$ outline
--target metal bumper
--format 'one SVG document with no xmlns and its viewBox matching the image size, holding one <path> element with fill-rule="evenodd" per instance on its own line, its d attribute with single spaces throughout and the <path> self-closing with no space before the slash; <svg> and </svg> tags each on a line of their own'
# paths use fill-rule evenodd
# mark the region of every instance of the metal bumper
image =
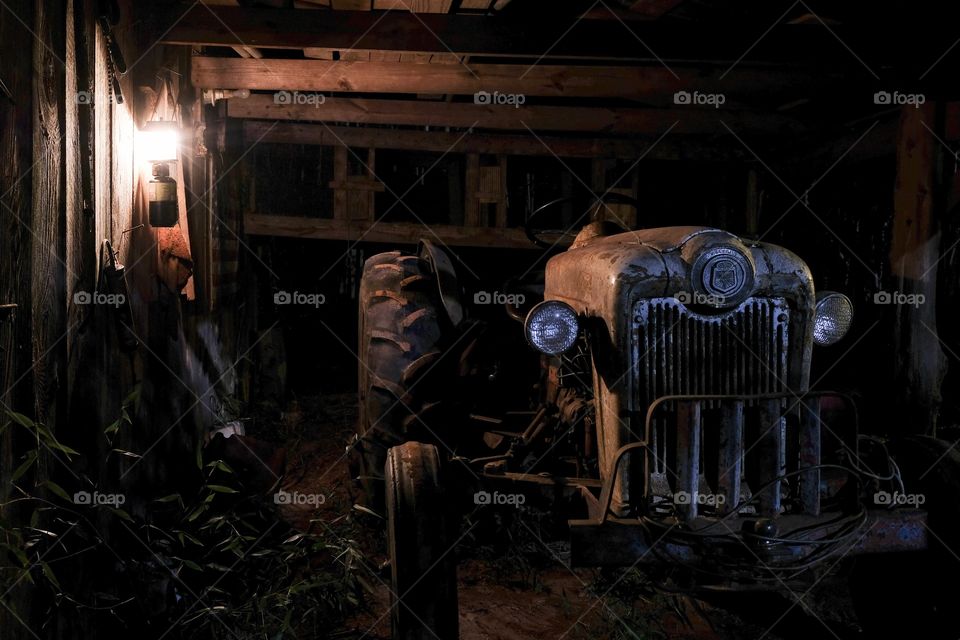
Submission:
<svg viewBox="0 0 960 640">
<path fill-rule="evenodd" d="M 728 534 L 725 540 L 708 546 L 682 543 L 677 536 L 672 536 L 668 526 L 661 530 L 645 526 L 637 519 L 609 518 L 603 521 L 589 520 L 570 520 L 571 564 L 578 567 L 621 566 L 661 562 L 710 562 L 711 556 L 740 557 L 759 566 L 781 566 L 801 561 L 819 546 L 814 543 L 819 537 L 810 536 L 806 543 L 768 543 L 733 528 L 741 522 L 735 521 L 728 524 L 728 528 L 707 519 L 694 523 L 693 531 L 711 527 L 714 532 Z M 844 556 L 921 550 L 927 547 L 926 511 L 899 509 L 895 510 L 871 510 L 866 513 L 856 531 L 839 542 L 830 556 L 835 560 Z M 822 523 L 821 519 L 800 515 L 780 517 L 777 522 L 785 531 Z M 817 530 L 821 538 L 831 534 L 831 526 L 826 526 Z"/>
</svg>

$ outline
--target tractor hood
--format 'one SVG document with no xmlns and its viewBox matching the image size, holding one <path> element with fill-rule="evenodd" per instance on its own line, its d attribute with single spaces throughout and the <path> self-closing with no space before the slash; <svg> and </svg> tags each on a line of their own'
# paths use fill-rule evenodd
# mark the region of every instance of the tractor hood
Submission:
<svg viewBox="0 0 960 640">
<path fill-rule="evenodd" d="M 798 310 L 812 312 L 814 301 L 812 277 L 806 264 L 798 256 L 779 246 L 744 240 L 722 230 L 706 227 L 670 227 L 627 232 L 604 236 L 589 226 L 580 233 L 569 250 L 550 259 L 546 271 L 545 298 L 567 302 L 581 315 L 612 320 L 628 313 L 629 301 L 641 298 L 676 297 L 695 306 L 713 307 L 718 311 L 735 306 L 750 296 L 772 296 L 788 298 Z"/>
</svg>

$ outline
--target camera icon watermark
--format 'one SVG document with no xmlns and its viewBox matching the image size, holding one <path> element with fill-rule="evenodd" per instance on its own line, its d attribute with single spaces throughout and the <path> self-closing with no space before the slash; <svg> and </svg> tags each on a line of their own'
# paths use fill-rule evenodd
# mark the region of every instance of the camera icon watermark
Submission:
<svg viewBox="0 0 960 640">
<path fill-rule="evenodd" d="M 126 498 L 124 494 L 114 493 L 101 493 L 97 491 L 92 492 L 80 491 L 73 494 L 73 504 L 80 506 L 108 506 L 118 508 L 126 502 Z"/>
<path fill-rule="evenodd" d="M 513 506 L 518 507 L 526 503 L 526 495 L 517 493 L 502 493 L 498 491 L 490 492 L 482 490 L 474 493 L 474 504 L 481 506 Z"/>
<path fill-rule="evenodd" d="M 274 305 L 301 305 L 312 306 L 317 309 L 322 305 L 326 304 L 326 295 L 317 293 L 310 293 L 279 291 L 274 294 Z"/>
<path fill-rule="evenodd" d="M 482 91 L 474 93 L 474 103 L 478 105 L 495 106 L 510 106 L 517 108 L 525 104 L 526 100 L 525 94 L 515 94 L 501 93 L 497 91 L 492 92 Z"/>
<path fill-rule="evenodd" d="M 481 305 L 489 305 L 493 304 L 500 305 L 510 305 L 519 306 L 525 304 L 527 297 L 523 294 L 507 294 L 499 292 L 495 292 L 479 291 L 474 294 L 474 304 Z"/>
<path fill-rule="evenodd" d="M 278 505 L 315 506 L 323 505 L 326 500 L 325 494 L 311 494 L 301 493 L 297 491 L 289 492 L 281 490 L 274 494 L 274 503 Z"/>
<path fill-rule="evenodd" d="M 874 294 L 874 304 L 883 305 L 898 305 L 913 306 L 916 308 L 925 303 L 925 294 L 907 294 L 897 291 L 890 292 L 886 291 L 879 291 Z"/>
<path fill-rule="evenodd" d="M 719 93 L 704 93 L 697 91 L 690 92 L 686 91 L 678 91 L 673 94 L 674 104 L 679 105 L 706 106 L 711 106 L 717 109 L 726 102 L 725 94 Z"/>
<path fill-rule="evenodd" d="M 678 505 L 688 505 L 695 504 L 699 506 L 719 507 L 726 503 L 726 496 L 722 494 L 712 494 L 696 492 L 692 494 L 685 491 L 678 491 L 673 494 L 674 503 Z"/>
<path fill-rule="evenodd" d="M 112 306 L 116 308 L 125 304 L 127 298 L 122 294 L 108 294 L 100 292 L 78 291 L 74 293 L 73 300 L 76 305 L 103 305 Z"/>
<path fill-rule="evenodd" d="M 889 92 L 887 91 L 878 91 L 873 94 L 873 101 L 875 105 L 894 106 L 911 106 L 917 108 L 926 102 L 926 98 L 924 94 L 920 93 L 902 93 L 898 91 Z"/>
<path fill-rule="evenodd" d="M 878 491 L 873 495 L 874 503 L 879 506 L 894 507 L 918 507 L 926 503 L 926 496 L 923 494 L 911 494 L 896 492 Z"/>
<path fill-rule="evenodd" d="M 297 91 L 290 92 L 285 90 L 276 92 L 273 95 L 274 103 L 278 105 L 286 105 L 290 106 L 301 105 L 311 106 L 318 108 L 325 103 L 326 99 L 325 95 L 318 93 L 304 93 Z"/>
</svg>

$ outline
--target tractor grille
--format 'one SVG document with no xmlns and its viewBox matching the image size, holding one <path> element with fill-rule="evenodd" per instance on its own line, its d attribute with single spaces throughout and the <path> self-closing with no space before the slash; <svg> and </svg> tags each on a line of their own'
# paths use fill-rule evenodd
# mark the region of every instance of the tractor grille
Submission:
<svg viewBox="0 0 960 640">
<path fill-rule="evenodd" d="M 733 310 L 714 315 L 702 315 L 691 311 L 676 298 L 652 298 L 638 302 L 635 308 L 637 380 L 641 411 L 655 399 L 664 395 L 697 394 L 747 395 L 785 392 L 787 387 L 789 307 L 783 298 L 749 298 Z"/>
</svg>

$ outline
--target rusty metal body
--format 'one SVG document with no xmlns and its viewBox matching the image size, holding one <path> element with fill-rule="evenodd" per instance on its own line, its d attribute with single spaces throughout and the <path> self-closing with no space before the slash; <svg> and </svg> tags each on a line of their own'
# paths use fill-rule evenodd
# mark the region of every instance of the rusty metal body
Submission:
<svg viewBox="0 0 960 640">
<path fill-rule="evenodd" d="M 605 236 L 585 229 L 569 249 L 548 261 L 544 297 L 566 303 L 581 317 L 592 368 L 592 394 L 600 485 L 571 478 L 554 478 L 566 494 L 578 489 L 589 517 L 570 521 L 574 565 L 631 565 L 639 561 L 712 566 L 731 582 L 756 580 L 758 567 L 787 571 L 839 555 L 914 550 L 927 547 L 924 511 L 875 509 L 864 504 L 856 418 L 839 425 L 823 420 L 820 401 L 827 395 L 809 390 L 816 300 L 812 276 L 805 262 L 780 246 L 747 242 L 720 230 L 696 227 L 672 227 Z M 530 479 L 520 474 L 506 474 L 491 463 L 488 477 L 520 484 Z M 564 375 L 554 370 L 549 377 L 554 386 Z M 549 369 L 564 366 L 555 359 Z"/>
<path fill-rule="evenodd" d="M 764 243 L 747 244 L 725 231 L 698 227 L 675 227 L 629 232 L 575 243 L 569 250 L 551 259 L 546 272 L 545 298 L 566 302 L 586 319 L 594 355 L 594 385 L 602 471 L 612 474 L 615 453 L 641 433 L 646 405 L 659 395 L 697 391 L 703 393 L 759 393 L 770 379 L 766 370 L 754 379 L 702 380 L 719 362 L 709 360 L 715 356 L 724 357 L 723 348 L 739 352 L 731 355 L 753 364 L 751 348 L 781 348 L 784 361 L 776 364 L 775 386 L 803 393 L 807 390 L 812 343 L 812 321 L 815 301 L 812 275 L 803 260 L 785 249 Z M 742 304 L 711 317 L 687 310 L 680 300 L 697 294 L 692 284 L 697 255 L 713 247 L 735 247 L 751 260 L 755 270 L 745 303 L 748 308 L 773 304 L 769 311 L 781 313 L 789 306 L 786 322 L 771 317 L 770 323 L 781 323 L 790 339 L 787 345 L 738 344 L 729 339 L 728 329 L 743 324 L 747 313 Z M 636 466 L 628 463 L 617 471 L 613 505 L 614 512 L 628 510 L 632 495 L 645 481 L 634 477 Z M 685 370 L 673 372 L 672 367 L 685 365 Z M 776 334 L 780 325 L 766 327 Z"/>
</svg>

